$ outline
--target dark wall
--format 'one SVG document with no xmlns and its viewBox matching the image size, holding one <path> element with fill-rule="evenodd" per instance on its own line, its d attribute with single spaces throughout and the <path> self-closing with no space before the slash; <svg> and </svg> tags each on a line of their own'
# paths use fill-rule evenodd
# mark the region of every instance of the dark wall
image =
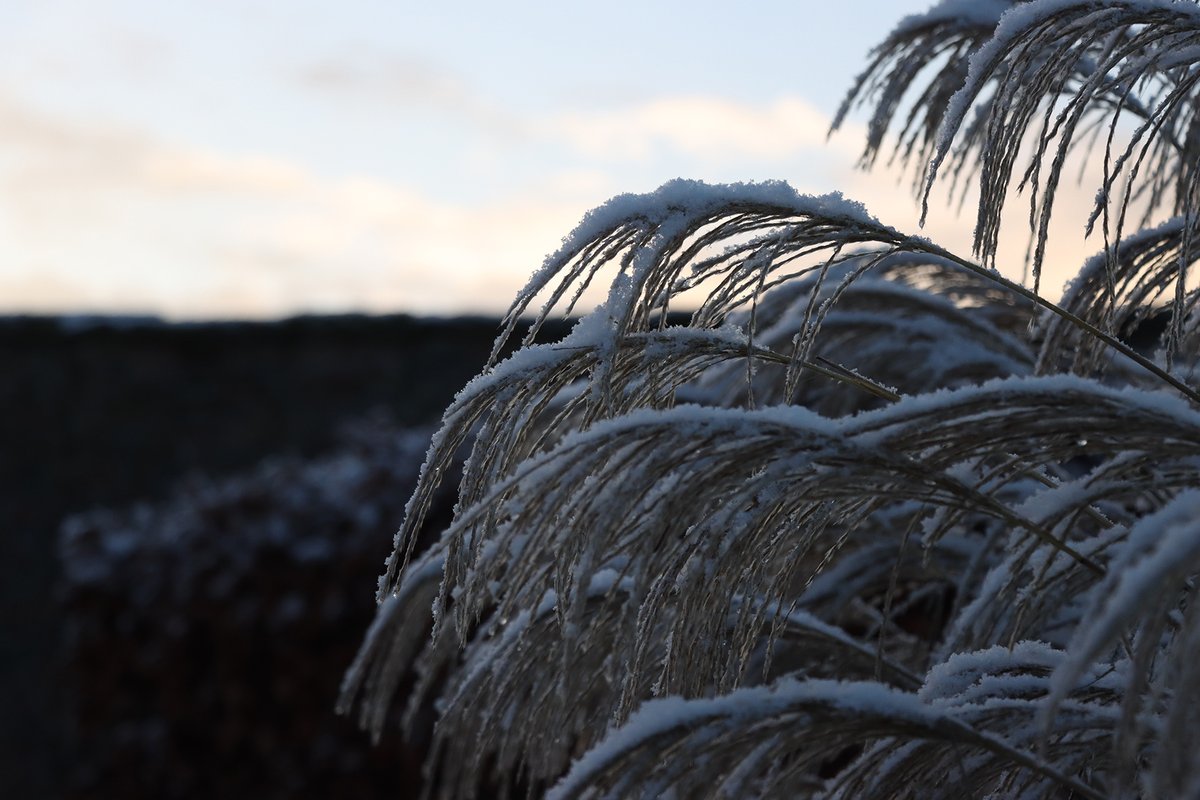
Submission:
<svg viewBox="0 0 1200 800">
<path fill-rule="evenodd" d="M 302 317 L 275 323 L 231 323 L 173 326 L 150 321 L 13 318 L 0 320 L 0 514 L 5 529 L 0 538 L 0 788 L 0 796 L 44 796 L 55 791 L 54 776 L 62 770 L 61 708 L 55 666 L 59 624 L 53 596 L 58 577 L 54 534 L 61 520 L 76 511 L 162 497 L 183 475 L 199 473 L 213 475 L 248 467 L 267 454 L 312 456 L 329 450 L 344 422 L 374 412 L 401 426 L 432 422 L 460 387 L 482 368 L 499 326 L 493 319 L 424 320 L 403 316 Z M 562 335 L 561 325 L 547 334 Z"/>
<path fill-rule="evenodd" d="M 437 416 L 458 389 L 482 368 L 498 326 L 491 320 L 426 321 L 396 317 L 297 318 L 277 323 L 239 323 L 181 326 L 142 324 L 124 328 L 96 324 L 74 332 L 52 320 L 18 320 L 0 324 L 0 407 L 16 412 L 0 416 L 0 433 L 10 453 L 0 464 L 0 480 L 36 494 L 11 508 L 26 524 L 100 503 L 123 502 L 162 492 L 178 475 L 195 470 L 218 472 L 247 465 L 265 453 L 316 454 L 330 447 L 339 420 L 382 408 L 399 424 L 421 424 Z"/>
</svg>

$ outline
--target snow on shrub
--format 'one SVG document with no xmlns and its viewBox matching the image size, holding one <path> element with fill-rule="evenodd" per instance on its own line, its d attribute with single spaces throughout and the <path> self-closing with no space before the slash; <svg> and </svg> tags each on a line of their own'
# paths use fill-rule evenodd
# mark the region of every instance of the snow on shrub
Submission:
<svg viewBox="0 0 1200 800">
<path fill-rule="evenodd" d="M 392 781 L 406 772 L 417 781 L 421 747 L 392 741 L 375 753 L 365 750 L 361 733 L 331 717 L 340 675 L 371 612 L 371 580 L 415 481 L 429 432 L 409 432 L 370 423 L 340 452 L 312 462 L 276 458 L 237 478 L 189 480 L 164 502 L 120 511 L 95 511 L 68 519 L 62 530 L 64 649 L 75 749 L 64 782 L 74 796 L 170 798 L 202 794 L 256 796 L 332 795 L 351 787 L 358 797 L 392 796 Z M 437 495 L 432 517 L 449 518 L 450 496 Z"/>
</svg>

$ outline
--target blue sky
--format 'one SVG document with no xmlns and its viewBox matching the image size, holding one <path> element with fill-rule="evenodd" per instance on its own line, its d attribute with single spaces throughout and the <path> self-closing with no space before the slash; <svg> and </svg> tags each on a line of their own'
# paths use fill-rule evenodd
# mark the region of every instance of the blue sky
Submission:
<svg viewBox="0 0 1200 800">
<path fill-rule="evenodd" d="M 911 225 L 912 203 L 895 177 L 854 172 L 862 119 L 826 143 L 828 120 L 870 49 L 902 15 L 927 8 L 925 1 L 757 2 L 749 11 L 716 2 L 486 3 L 192 1 L 6 2 L 0 53 L 0 312 L 154 313 L 172 318 L 267 317 L 310 311 L 498 312 L 583 213 L 617 192 L 648 190 L 677 175 L 713 181 L 785 178 L 804 191 L 845 190 L 890 224 Z M 961 244 L 962 225 L 949 216 L 947 245 Z"/>
</svg>

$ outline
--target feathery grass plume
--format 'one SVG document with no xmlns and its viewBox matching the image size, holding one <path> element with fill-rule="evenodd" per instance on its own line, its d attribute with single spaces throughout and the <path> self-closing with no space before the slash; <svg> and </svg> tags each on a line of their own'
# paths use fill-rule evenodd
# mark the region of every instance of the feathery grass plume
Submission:
<svg viewBox="0 0 1200 800">
<path fill-rule="evenodd" d="M 913 169 L 915 191 L 922 189 L 928 165 L 936 151 L 948 103 L 967 79 L 967 59 L 990 38 L 1002 15 L 1021 0 L 943 0 L 924 13 L 906 16 L 883 42 L 872 50 L 868 67 L 857 77 L 833 120 L 831 132 L 841 127 L 852 110 L 868 105 L 872 112 L 861 162 L 866 168 L 875 165 L 894 126 L 896 142 L 888 164 L 897 162 Z M 956 162 L 960 169 L 971 164 L 965 154 L 979 143 L 980 127 L 969 125 L 960 138 L 964 143 Z M 910 92 L 916 92 L 916 98 L 908 98 Z"/>
<path fill-rule="evenodd" d="M 1063 295 L 1059 305 L 1100 328 L 1116 332 L 1147 349 L 1162 348 L 1168 363 L 1182 357 L 1180 367 L 1193 371 L 1197 356 L 1197 319 L 1194 313 L 1198 295 L 1195 289 L 1183 291 L 1185 271 L 1200 254 L 1200 230 L 1190 230 L 1184 217 L 1174 217 L 1162 224 L 1125 237 L 1114 249 L 1090 257 Z M 1112 366 L 1123 368 L 1124 362 L 1111 363 L 1111 353 L 1092 337 L 1081 335 L 1079 330 L 1057 318 L 1047 318 L 1039 360 L 1041 372 L 1069 369 L 1077 374 L 1099 374 Z M 1122 380 L 1135 382 L 1139 377 L 1127 371 Z M 1161 324 L 1165 316 L 1170 322 Z"/>
<path fill-rule="evenodd" d="M 1186 270 L 1195 248 L 1190 182 L 1188 138 L 1194 4 L 1139 0 L 1031 0 L 1026 3 L 945 1 L 893 32 L 846 101 L 877 103 L 865 160 L 873 160 L 907 93 L 929 80 L 898 132 L 900 157 L 938 169 L 975 101 L 983 108 L 962 134 L 985 179 L 981 251 L 991 258 L 994 200 L 1007 189 L 1020 139 L 1031 125 L 1039 143 L 1025 176 L 1047 210 L 1060 175 L 1059 156 L 1079 138 L 1087 108 L 1099 109 L 1110 133 L 1129 115 L 1147 155 L 1121 155 L 1109 165 L 1149 179 L 1148 203 L 1170 205 L 1174 220 L 1128 236 L 1087 262 L 1059 305 L 975 262 L 883 224 L 841 196 L 803 197 L 781 183 L 716 186 L 676 180 L 647 195 L 618 197 L 588 215 L 516 297 L 487 368 L 445 411 L 379 587 L 379 614 L 346 678 L 341 705 L 378 734 L 401 683 L 416 675 L 405 718 L 411 730 L 434 708 L 425 788 L 432 797 L 467 798 L 488 790 L 561 796 L 1062 797 L 1193 796 L 1200 782 L 1191 748 L 1200 700 L 1200 620 L 1194 596 L 1200 565 L 1200 394 L 1191 383 L 1198 336 Z M 416 552 L 416 535 L 433 492 L 467 446 L 455 518 L 430 550 Z M 572 311 L 589 284 L 612 279 L 607 299 L 558 343 L 533 344 L 538 327 L 556 310 Z M 503 362 L 496 355 L 534 304 L 543 302 L 523 347 Z M 1141 341 L 1168 299 L 1175 315 L 1155 341 Z M 701 299 L 685 321 L 676 312 L 684 294 Z M 970 76 L 951 61 L 973 51 Z"/>
<path fill-rule="evenodd" d="M 1056 191 L 1069 153 L 1091 128 L 1091 144 L 1103 139 L 1103 176 L 1091 222 L 1101 219 L 1106 244 L 1123 238 L 1132 201 L 1141 200 L 1148 215 L 1161 206 L 1185 218 L 1189 232 L 1196 222 L 1200 148 L 1196 115 L 1198 75 L 1193 68 L 1200 39 L 1200 7 L 1190 0 L 1076 0 L 1072 2 L 1043 0 L 1021 4 L 1005 15 L 987 44 L 972 53 L 967 80 L 948 105 L 926 184 L 925 197 L 959 133 L 978 161 L 981 188 L 974 247 L 986 264 L 994 263 L 1004 201 L 1012 187 L 1016 163 L 1029 133 L 1034 143 L 1017 186 L 1029 189 L 1030 229 L 1036 238 L 1031 267 L 1037 289 Z M 1116 148 L 1119 125 L 1133 122 L 1125 148 Z M 968 121 L 968 113 L 978 104 L 980 113 Z"/>
</svg>

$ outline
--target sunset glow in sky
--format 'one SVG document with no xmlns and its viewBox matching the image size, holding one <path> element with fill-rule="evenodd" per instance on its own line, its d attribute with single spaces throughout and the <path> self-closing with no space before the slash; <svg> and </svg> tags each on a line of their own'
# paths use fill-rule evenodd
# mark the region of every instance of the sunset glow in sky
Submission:
<svg viewBox="0 0 1200 800">
<path fill-rule="evenodd" d="M 273 317 L 292 313 L 357 311 L 444 314 L 502 311 L 527 277 L 588 209 L 617 193 L 649 190 L 676 176 L 715 181 L 785 179 L 804 192 L 844 191 L 889 225 L 916 230 L 914 202 L 894 174 L 863 175 L 852 167 L 862 142 L 862 116 L 827 142 L 828 121 L 870 49 L 902 15 L 927 8 L 926 0 L 849 0 L 841 3 L 761 2 L 747 12 L 723 2 L 492 3 L 314 2 L 113 0 L 105 3 L 6 3 L 0 35 L 0 313 L 150 313 L 172 318 Z M 971 222 L 938 212 L 925 234 L 967 253 Z"/>
</svg>

